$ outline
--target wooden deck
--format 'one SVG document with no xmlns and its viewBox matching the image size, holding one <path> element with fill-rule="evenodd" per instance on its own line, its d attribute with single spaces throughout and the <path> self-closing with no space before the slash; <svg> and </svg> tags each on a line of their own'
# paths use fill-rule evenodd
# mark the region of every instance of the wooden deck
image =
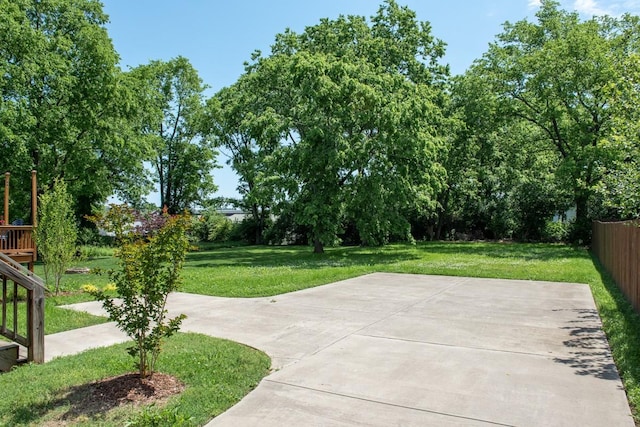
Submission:
<svg viewBox="0 0 640 427">
<path fill-rule="evenodd" d="M 33 231 L 33 225 L 28 225 L 16 226 L 12 225 L 8 226 L 2 225 L 0 228 L 0 253 L 4 254 L 18 263 L 23 264 L 28 264 L 29 270 L 33 271 L 33 264 L 37 259 L 37 251 Z"/>
</svg>

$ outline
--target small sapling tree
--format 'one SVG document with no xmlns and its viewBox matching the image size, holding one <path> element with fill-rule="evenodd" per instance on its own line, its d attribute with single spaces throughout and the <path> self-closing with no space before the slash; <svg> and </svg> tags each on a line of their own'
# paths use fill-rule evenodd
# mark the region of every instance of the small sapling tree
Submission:
<svg viewBox="0 0 640 427">
<path fill-rule="evenodd" d="M 52 189 L 46 192 L 39 197 L 40 206 L 38 224 L 35 230 L 35 237 L 39 252 L 44 264 L 44 273 L 46 282 L 50 284 L 50 278 L 53 278 L 55 285 L 55 294 L 59 293 L 61 279 L 66 270 L 70 266 L 76 251 L 77 225 L 74 216 L 74 210 L 72 198 L 67 189 L 66 183 L 61 180 L 55 180 Z"/>
<path fill-rule="evenodd" d="M 154 373 L 157 360 L 160 353 L 163 339 L 172 335 L 178 331 L 182 321 L 186 316 L 182 314 L 170 319 L 167 316 L 166 304 L 169 293 L 176 290 L 180 283 L 180 275 L 189 245 L 187 235 L 190 219 L 188 215 L 170 216 L 165 213 L 161 216 L 155 215 L 150 222 L 148 217 L 139 217 L 129 207 L 112 205 L 108 213 L 101 217 L 92 218 L 99 226 L 115 233 L 118 247 L 116 255 L 119 259 L 120 268 L 109 273 L 116 286 L 116 298 L 106 295 L 102 290 L 93 290 L 89 291 L 97 300 L 101 301 L 111 320 L 116 322 L 119 328 L 135 341 L 128 349 L 129 354 L 137 360 L 136 364 L 141 378 L 146 378 Z"/>
</svg>

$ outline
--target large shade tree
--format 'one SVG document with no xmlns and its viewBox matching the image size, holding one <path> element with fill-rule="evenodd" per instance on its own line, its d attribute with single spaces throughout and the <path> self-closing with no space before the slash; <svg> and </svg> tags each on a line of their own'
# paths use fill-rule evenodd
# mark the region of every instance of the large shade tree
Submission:
<svg viewBox="0 0 640 427">
<path fill-rule="evenodd" d="M 269 56 L 256 55 L 238 84 L 261 100 L 250 109 L 247 124 L 259 147 L 269 151 L 264 158 L 263 180 L 273 187 L 276 212 L 287 210 L 297 224 L 308 228 L 315 252 L 322 252 L 325 245 L 334 243 L 346 220 L 354 223 L 364 244 L 382 244 L 393 236 L 410 238 L 407 212 L 435 204 L 434 195 L 442 184 L 445 173 L 437 158 L 448 122 L 443 113 L 443 106 L 448 101 L 444 91 L 447 69 L 437 63 L 445 51 L 443 44 L 432 37 L 428 23 L 418 22 L 414 12 L 392 0 L 384 3 L 371 21 L 355 16 L 326 19 L 299 34 L 289 31 L 278 35 Z"/>
<path fill-rule="evenodd" d="M 130 123 L 138 114 L 134 85 L 117 68 L 118 58 L 105 27 L 107 20 L 100 2 L 92 0 L 0 0 L 0 136 L 0 170 L 12 170 L 14 187 L 28 188 L 29 170 L 37 169 L 41 186 L 50 188 L 56 178 L 64 179 L 80 213 L 90 213 L 92 204 L 102 201 L 112 193 L 129 189 L 136 184 L 135 176 L 142 174 L 142 159 L 147 156 L 147 147 L 132 136 Z M 18 195 L 26 192 L 13 192 L 16 214 L 20 213 L 23 202 Z"/>
<path fill-rule="evenodd" d="M 493 92 L 498 96 L 502 107 L 501 113 L 513 119 L 528 122 L 539 132 L 533 134 L 534 141 L 540 135 L 544 137 L 537 142 L 542 150 L 551 148 L 558 159 L 557 178 L 570 193 L 576 210 L 577 238 L 588 238 L 590 209 L 598 208 L 594 195 L 606 171 L 614 165 L 613 161 L 621 148 L 618 144 L 605 144 L 611 134 L 615 108 L 611 108 L 616 101 L 609 86 L 618 81 L 624 69 L 623 65 L 630 52 L 637 52 L 640 30 L 637 17 L 625 16 L 620 18 L 596 17 L 582 22 L 577 14 L 561 10 L 557 1 L 543 0 L 535 23 L 524 20 L 514 24 L 506 23 L 504 29 L 481 60 L 477 61 L 470 71 L 491 84 Z"/>
</svg>

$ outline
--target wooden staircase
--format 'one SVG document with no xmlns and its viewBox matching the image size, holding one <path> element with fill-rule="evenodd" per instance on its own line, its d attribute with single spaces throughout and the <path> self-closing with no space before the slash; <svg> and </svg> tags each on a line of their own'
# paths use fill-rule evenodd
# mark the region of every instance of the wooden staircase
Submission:
<svg viewBox="0 0 640 427">
<path fill-rule="evenodd" d="M 10 173 L 5 173 L 3 214 L 0 218 L 0 279 L 2 283 L 0 336 L 7 338 L 12 342 L 0 341 L 0 371 L 7 371 L 20 362 L 44 363 L 44 320 L 45 288 L 43 280 L 33 273 L 33 267 L 37 257 L 37 250 L 34 237 L 34 229 L 37 224 L 37 186 L 36 171 L 31 171 L 31 225 L 24 225 L 21 219 L 14 220 L 14 224 L 9 225 L 9 213 L 10 199 L 9 195 Z M 26 264 L 28 269 L 21 265 Z"/>
<path fill-rule="evenodd" d="M 10 340 L 10 343 L 0 342 L 0 370 L 7 371 L 20 362 L 27 362 L 44 363 L 44 325 L 45 287 L 41 278 L 8 256 L 0 252 L 0 278 L 2 282 L 0 335 Z M 19 345 L 26 349 L 26 357 L 21 359 Z"/>
</svg>

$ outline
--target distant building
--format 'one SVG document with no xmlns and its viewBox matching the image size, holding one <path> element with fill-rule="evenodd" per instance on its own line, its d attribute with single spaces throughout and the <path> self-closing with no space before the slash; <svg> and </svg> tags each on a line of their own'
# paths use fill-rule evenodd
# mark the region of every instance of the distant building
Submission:
<svg viewBox="0 0 640 427">
<path fill-rule="evenodd" d="M 554 215 L 553 221 L 556 222 L 574 221 L 576 217 L 576 207 L 572 207 L 563 213 Z"/>
<path fill-rule="evenodd" d="M 226 208 L 218 209 L 217 212 L 223 215 L 231 221 L 235 223 L 242 222 L 249 214 L 242 210 L 238 209 Z"/>
</svg>

